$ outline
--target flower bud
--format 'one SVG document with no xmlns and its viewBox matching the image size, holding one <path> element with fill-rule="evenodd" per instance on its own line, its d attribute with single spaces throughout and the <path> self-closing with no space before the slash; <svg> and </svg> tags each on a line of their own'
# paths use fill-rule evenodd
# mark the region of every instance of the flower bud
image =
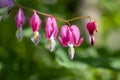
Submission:
<svg viewBox="0 0 120 80">
<path fill-rule="evenodd" d="M 20 9 L 22 8 L 20 8 L 16 16 L 15 17 L 16 26 L 17 26 L 16 36 L 19 41 L 21 41 L 24 35 L 22 28 L 26 20 L 26 19 L 22 10 Z"/>
<path fill-rule="evenodd" d="M 39 35 L 39 30 L 41 26 L 42 22 L 38 15 L 37 14 L 35 10 L 31 18 L 30 19 L 30 25 L 32 29 L 33 33 L 33 37 L 32 35 L 31 40 L 35 45 L 38 45 L 40 41 L 41 37 L 40 33 Z"/>
<path fill-rule="evenodd" d="M 46 19 L 46 23 L 45 28 L 46 37 L 48 40 L 48 49 L 52 52 L 54 50 L 56 43 L 55 39 L 56 39 L 58 32 L 58 28 L 57 23 L 55 18 L 51 17 L 47 17 Z"/>
<path fill-rule="evenodd" d="M 94 45 L 94 31 L 97 31 L 96 27 L 97 27 L 95 22 L 88 22 L 86 25 L 87 30 L 89 33 L 89 37 L 91 45 Z"/>
</svg>

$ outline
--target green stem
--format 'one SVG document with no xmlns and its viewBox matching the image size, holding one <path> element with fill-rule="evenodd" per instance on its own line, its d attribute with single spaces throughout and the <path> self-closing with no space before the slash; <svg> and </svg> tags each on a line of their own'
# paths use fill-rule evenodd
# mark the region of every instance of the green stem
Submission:
<svg viewBox="0 0 120 80">
<path fill-rule="evenodd" d="M 15 1 L 13 2 L 19 7 L 30 11 L 34 12 L 34 10 L 39 14 L 45 16 L 51 16 L 55 18 L 57 18 L 55 19 L 66 23 L 69 25 L 70 25 L 70 22 L 76 20 L 84 18 L 89 18 L 91 20 L 95 21 L 95 19 L 94 19 L 89 16 L 80 16 L 67 20 L 54 16 L 40 11 L 33 9 L 28 8 L 19 4 Z"/>
</svg>

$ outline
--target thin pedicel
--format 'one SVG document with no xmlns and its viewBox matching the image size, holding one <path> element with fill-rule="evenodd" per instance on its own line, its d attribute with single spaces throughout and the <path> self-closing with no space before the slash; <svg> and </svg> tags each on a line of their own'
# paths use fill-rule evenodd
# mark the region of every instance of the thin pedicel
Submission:
<svg viewBox="0 0 120 80">
<path fill-rule="evenodd" d="M 30 11 L 34 12 L 34 10 L 37 12 L 35 13 L 45 16 L 49 17 L 47 16 L 49 16 L 53 17 L 57 20 L 67 23 L 69 25 L 71 21 L 78 20 L 78 19 L 87 18 L 94 21 L 95 22 L 97 21 L 93 18 L 89 16 L 80 16 L 70 19 L 66 20 L 55 16 L 50 14 L 45 13 L 37 10 L 33 9 L 28 8 L 19 4 L 15 1 L 13 2 L 19 7 Z"/>
</svg>

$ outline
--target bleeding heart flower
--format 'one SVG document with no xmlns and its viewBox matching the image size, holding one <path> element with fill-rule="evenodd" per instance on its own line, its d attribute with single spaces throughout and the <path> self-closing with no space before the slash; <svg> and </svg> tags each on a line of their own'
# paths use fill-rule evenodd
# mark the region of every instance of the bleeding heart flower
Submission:
<svg viewBox="0 0 120 80">
<path fill-rule="evenodd" d="M 94 31 L 97 31 L 96 27 L 96 23 L 94 22 L 88 22 L 86 25 L 87 31 L 88 31 L 90 36 L 89 37 L 91 45 L 94 45 Z"/>
<path fill-rule="evenodd" d="M 55 40 L 57 36 L 58 32 L 58 28 L 57 23 L 55 18 L 51 17 L 47 17 L 46 19 L 46 23 L 45 27 L 46 37 L 48 40 L 48 47 L 51 52 L 54 50 L 56 44 Z"/>
<path fill-rule="evenodd" d="M 75 25 L 70 26 L 66 25 L 62 26 L 62 27 L 60 31 L 60 36 L 62 36 L 58 38 L 59 41 L 62 46 L 67 47 L 69 46 L 69 49 L 68 50 L 70 58 L 73 59 L 74 57 L 74 55 L 75 51 L 73 47 L 75 46 L 76 47 L 80 46 L 83 41 L 83 38 L 80 38 L 80 32 L 77 26 Z"/>
<path fill-rule="evenodd" d="M 15 20 L 17 28 L 18 28 L 16 32 L 16 36 L 19 41 L 21 41 L 23 37 L 24 33 L 23 35 L 23 31 L 22 28 L 26 20 L 26 19 L 22 10 L 20 9 L 22 8 L 20 8 L 16 16 L 15 15 Z"/>
<path fill-rule="evenodd" d="M 42 22 L 38 15 L 37 14 L 35 10 L 34 13 L 30 19 L 30 25 L 33 31 L 33 36 L 31 38 L 32 42 L 36 45 L 38 45 L 39 41 L 40 43 L 41 35 L 39 34 L 39 30 L 41 26 Z"/>
</svg>

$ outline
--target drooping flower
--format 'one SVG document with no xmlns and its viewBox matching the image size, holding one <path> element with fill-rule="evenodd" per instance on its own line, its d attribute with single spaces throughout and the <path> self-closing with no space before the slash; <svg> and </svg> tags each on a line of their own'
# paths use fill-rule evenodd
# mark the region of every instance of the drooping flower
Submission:
<svg viewBox="0 0 120 80">
<path fill-rule="evenodd" d="M 60 31 L 60 37 L 58 39 L 61 45 L 65 47 L 68 47 L 69 45 L 69 49 L 68 50 L 70 58 L 73 59 L 74 57 L 75 49 L 74 51 L 74 46 L 77 47 L 81 45 L 83 41 L 83 38 L 80 38 L 80 32 L 77 26 L 75 25 L 67 26 L 69 25 L 66 25 L 62 26 L 62 27 Z"/>
<path fill-rule="evenodd" d="M 87 30 L 89 33 L 89 37 L 91 45 L 94 45 L 94 39 L 95 41 L 94 36 L 94 31 L 97 31 L 96 27 L 96 23 L 94 22 L 88 22 L 86 25 Z"/>
<path fill-rule="evenodd" d="M 22 28 L 26 20 L 26 19 L 22 10 L 20 9 L 22 8 L 20 8 L 16 16 L 15 15 L 15 20 L 17 28 L 16 35 L 17 38 L 20 42 L 22 39 L 24 34 L 23 33 L 23 29 Z"/>
<path fill-rule="evenodd" d="M 36 45 L 38 45 L 39 41 L 40 43 L 41 35 L 39 34 L 39 30 L 41 26 L 42 22 L 38 15 L 37 14 L 35 10 L 34 13 L 30 19 L 30 22 L 29 22 L 33 32 L 33 36 L 31 37 L 31 41 Z"/>
<path fill-rule="evenodd" d="M 14 4 L 13 0 L 0 0 L 0 8 L 8 7 L 12 7 Z"/>
<path fill-rule="evenodd" d="M 47 17 L 46 19 L 46 23 L 45 27 L 46 37 L 48 40 L 48 47 L 51 52 L 54 50 L 56 43 L 55 39 L 56 39 L 58 32 L 58 28 L 57 23 L 55 18 L 51 17 Z"/>
</svg>

